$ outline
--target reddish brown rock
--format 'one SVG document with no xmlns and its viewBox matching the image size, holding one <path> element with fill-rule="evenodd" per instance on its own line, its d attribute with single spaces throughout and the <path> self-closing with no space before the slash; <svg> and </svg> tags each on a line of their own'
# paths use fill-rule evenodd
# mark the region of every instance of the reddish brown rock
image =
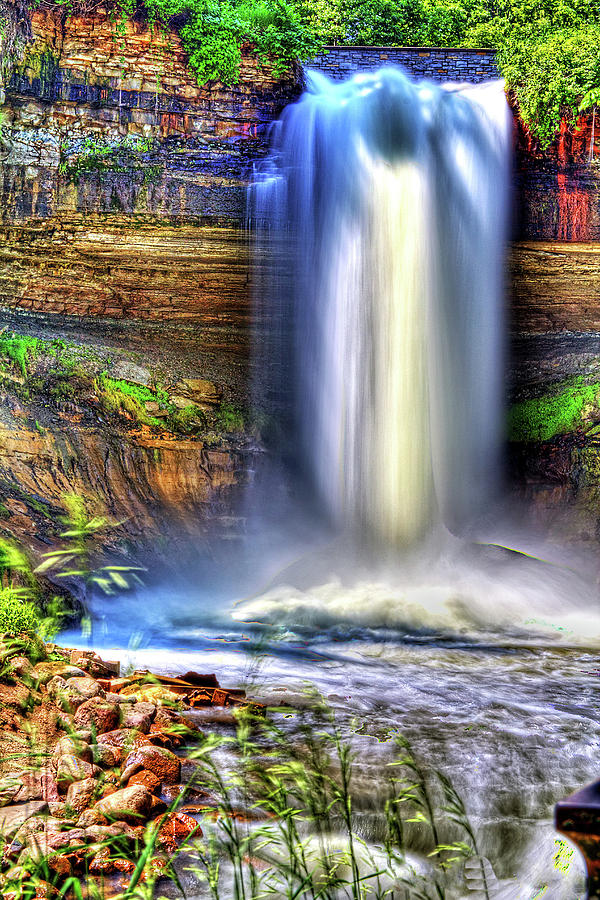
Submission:
<svg viewBox="0 0 600 900">
<path fill-rule="evenodd" d="M 113 704 L 99 697 L 94 697 L 80 705 L 76 712 L 74 717 L 75 723 L 78 727 L 90 727 L 98 734 L 106 733 L 112 731 L 118 726 L 120 715 L 118 704 Z"/>
<path fill-rule="evenodd" d="M 93 858 L 90 864 L 89 869 L 90 874 L 94 875 L 107 874 L 132 874 L 135 869 L 135 864 L 129 860 L 114 857 L 109 847 L 103 847 Z"/>
<path fill-rule="evenodd" d="M 176 812 L 167 815 L 159 831 L 158 842 L 167 852 L 173 853 L 178 845 L 192 834 L 196 837 L 201 837 L 203 832 L 196 820 L 190 816 L 184 813 Z"/>
<path fill-rule="evenodd" d="M 145 769 L 155 774 L 163 783 L 170 784 L 176 783 L 180 780 L 181 768 L 180 759 L 173 753 L 165 748 L 148 745 L 143 745 L 129 753 L 124 764 L 124 772 L 127 771 L 130 778 L 138 769 Z"/>
<path fill-rule="evenodd" d="M 153 794 L 159 791 L 162 783 L 160 778 L 152 772 L 148 770 L 141 770 L 129 778 L 127 784 L 130 786 L 137 784 L 144 786 Z"/>
</svg>

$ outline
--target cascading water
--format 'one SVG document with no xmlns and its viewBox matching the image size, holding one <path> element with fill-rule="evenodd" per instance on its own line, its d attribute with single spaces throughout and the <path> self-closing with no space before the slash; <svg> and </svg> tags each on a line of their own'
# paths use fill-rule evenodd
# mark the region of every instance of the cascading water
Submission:
<svg viewBox="0 0 600 900">
<path fill-rule="evenodd" d="M 309 89 L 275 124 L 271 156 L 251 192 L 253 219 L 286 237 L 285 255 L 273 269 L 286 274 L 276 282 L 270 327 L 279 316 L 279 332 L 289 323 L 291 334 L 279 360 L 279 378 L 292 381 L 298 453 L 326 510 L 337 526 L 355 528 L 384 543 L 411 544 L 440 520 L 452 529 L 461 528 L 490 496 L 499 472 L 501 425 L 502 264 L 505 242 L 508 161 L 511 120 L 501 84 L 452 90 L 410 82 L 400 70 L 390 67 L 336 85 L 320 75 L 309 75 Z"/>
</svg>

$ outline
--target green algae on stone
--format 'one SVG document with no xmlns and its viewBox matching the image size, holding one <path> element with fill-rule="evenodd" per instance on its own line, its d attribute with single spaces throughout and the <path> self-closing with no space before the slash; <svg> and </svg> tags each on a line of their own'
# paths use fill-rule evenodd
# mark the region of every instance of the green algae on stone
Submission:
<svg viewBox="0 0 600 900">
<path fill-rule="evenodd" d="M 600 383 L 586 383 L 582 377 L 578 377 L 559 386 L 556 393 L 522 401 L 513 405 L 508 413 L 508 436 L 510 441 L 521 442 L 547 441 L 558 435 L 576 431 L 593 423 L 594 413 L 600 414 Z"/>
</svg>

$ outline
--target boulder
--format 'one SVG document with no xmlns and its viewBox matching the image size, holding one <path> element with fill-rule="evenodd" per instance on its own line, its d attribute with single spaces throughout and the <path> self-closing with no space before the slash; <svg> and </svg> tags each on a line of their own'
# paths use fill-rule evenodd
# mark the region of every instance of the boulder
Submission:
<svg viewBox="0 0 600 900">
<path fill-rule="evenodd" d="M 113 768 L 119 765 L 122 760 L 123 754 L 120 748 L 101 743 L 92 746 L 93 754 L 93 761 L 100 766 L 107 768 Z"/>
<path fill-rule="evenodd" d="M 113 363 L 109 369 L 109 375 L 113 378 L 126 381 L 143 386 L 147 386 L 150 384 L 152 377 L 149 370 L 129 360 L 121 359 Z"/>
<path fill-rule="evenodd" d="M 78 708 L 74 717 L 75 725 L 81 728 L 89 727 L 98 734 L 110 732 L 118 726 L 120 717 L 119 706 L 100 697 L 95 696 L 81 704 Z"/>
<path fill-rule="evenodd" d="M 33 679 L 35 676 L 34 668 L 29 659 L 23 656 L 12 657 L 10 661 L 10 674 L 11 674 L 20 678 L 26 678 Z"/>
<path fill-rule="evenodd" d="M 33 816 L 40 815 L 48 810 L 48 804 L 44 801 L 31 801 L 24 804 L 6 806 L 0 810 L 0 837 L 5 840 L 15 834 L 25 821 Z"/>
<path fill-rule="evenodd" d="M 61 661 L 45 661 L 37 664 L 33 670 L 32 675 L 39 684 L 46 685 L 53 677 L 58 676 L 66 680 L 72 677 L 86 677 L 86 672 L 80 668 L 68 665 Z"/>
<path fill-rule="evenodd" d="M 67 804 L 78 813 L 82 813 L 86 808 L 90 806 L 100 793 L 99 782 L 94 778 L 90 777 L 70 784 L 67 791 Z"/>
<path fill-rule="evenodd" d="M 142 769 L 130 777 L 127 783 L 130 786 L 137 784 L 144 786 L 153 794 L 159 792 L 162 783 L 159 777 L 149 770 Z"/>
<path fill-rule="evenodd" d="M 94 808 L 111 821 L 115 819 L 139 824 L 147 819 L 152 805 L 152 795 L 143 785 L 135 785 L 130 787 L 126 787 L 97 802 Z"/>
<path fill-rule="evenodd" d="M 212 382 L 206 379 L 194 378 L 187 378 L 177 383 L 174 389 L 178 398 L 186 400 L 187 405 L 193 404 L 205 410 L 215 406 L 222 400 L 222 391 Z"/>
<path fill-rule="evenodd" d="M 81 781 L 88 778 L 93 778 L 100 773 L 101 769 L 97 766 L 79 759 L 72 755 L 66 755 L 59 758 L 57 763 L 56 778 L 57 785 L 60 792 L 65 793 L 72 782 Z"/>
<path fill-rule="evenodd" d="M 59 797 L 57 785 L 53 772 L 49 769 L 44 768 L 37 771 L 32 771 L 24 772 L 17 776 L 20 784 L 19 789 L 13 798 L 13 802 L 23 802 L 33 800 L 58 801 Z"/>
<path fill-rule="evenodd" d="M 20 777 L 18 773 L 9 773 L 0 779 L 0 807 L 10 804 L 20 789 L 21 785 Z"/>
<path fill-rule="evenodd" d="M 121 728 L 98 735 L 97 743 L 105 745 L 112 746 L 125 750 L 128 752 L 141 744 L 147 744 L 148 740 L 147 736 L 134 729 Z"/>
<path fill-rule="evenodd" d="M 168 749 L 151 745 L 142 745 L 129 753 L 125 760 L 123 778 L 127 772 L 127 780 L 140 769 L 145 769 L 156 775 L 161 781 L 167 784 L 172 784 L 180 781 L 181 767 L 180 759 Z"/>
<path fill-rule="evenodd" d="M 47 685 L 48 694 L 57 705 L 66 712 L 71 712 L 87 700 L 93 697 L 100 696 L 104 693 L 95 680 L 89 677 L 72 677 L 67 680 L 60 676 L 54 676 Z"/>
<path fill-rule="evenodd" d="M 151 725 L 156 715 L 156 707 L 154 704 L 145 702 L 136 702 L 134 705 L 123 710 L 123 727 L 128 728 L 134 728 L 143 733 L 148 733 Z"/>
<path fill-rule="evenodd" d="M 67 736 L 60 738 L 54 749 L 52 758 L 56 764 L 61 756 L 69 755 L 74 756 L 87 762 L 92 762 L 92 752 L 91 748 L 87 742 L 79 739 L 74 736 Z"/>
<path fill-rule="evenodd" d="M 106 825 L 108 821 L 98 810 L 91 808 L 93 809 L 85 809 L 81 814 L 77 822 L 77 827 L 87 829 L 92 826 L 101 825 Z"/>
</svg>

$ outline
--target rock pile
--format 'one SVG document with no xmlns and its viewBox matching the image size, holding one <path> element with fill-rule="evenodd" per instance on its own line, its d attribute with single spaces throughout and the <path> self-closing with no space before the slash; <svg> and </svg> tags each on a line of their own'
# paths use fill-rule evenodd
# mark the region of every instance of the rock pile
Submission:
<svg viewBox="0 0 600 900">
<path fill-rule="evenodd" d="M 214 806 L 207 793 L 182 782 L 183 747 L 197 729 L 182 713 L 186 708 L 213 705 L 239 705 L 247 702 L 242 692 L 222 690 L 215 677 L 190 672 L 180 679 L 154 676 L 144 670 L 120 679 L 117 664 L 106 663 L 94 652 L 53 648 L 47 658 L 35 665 L 27 664 L 25 677 L 33 693 L 41 694 L 46 716 L 55 717 L 55 739 L 51 745 L 30 749 L 32 765 L 6 772 L 0 780 L 0 838 L 4 845 L 0 889 L 8 882 L 28 876 L 44 857 L 48 870 L 58 876 L 130 875 L 144 846 L 144 833 L 149 819 L 158 821 L 157 842 L 144 870 L 144 877 L 158 877 L 167 871 L 169 857 L 185 837 L 203 834 L 194 815 Z M 55 889 L 41 885 L 39 896 L 48 896 Z"/>
</svg>

